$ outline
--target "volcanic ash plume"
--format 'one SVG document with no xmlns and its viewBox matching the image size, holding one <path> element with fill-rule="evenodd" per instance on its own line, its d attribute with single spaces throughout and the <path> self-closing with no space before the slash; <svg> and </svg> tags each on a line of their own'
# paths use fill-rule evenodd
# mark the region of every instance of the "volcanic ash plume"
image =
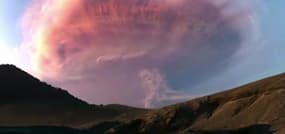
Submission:
<svg viewBox="0 0 285 134">
<path fill-rule="evenodd" d="M 231 21 L 239 16 L 225 16 L 223 12 L 224 7 L 206 0 L 38 0 L 34 0 L 26 12 L 23 21 L 23 27 L 25 34 L 25 44 L 33 48 L 31 56 L 34 72 L 43 79 L 47 79 L 65 87 L 75 94 L 91 102 L 98 103 L 120 103 L 138 106 L 154 107 L 165 103 L 169 104 L 169 97 L 171 102 L 183 98 L 189 99 L 190 95 L 183 95 L 181 91 L 176 91 L 189 86 L 195 77 L 200 73 L 196 80 L 204 80 L 204 74 L 208 73 L 207 67 L 211 67 L 211 72 L 218 72 L 226 67 L 224 63 L 227 60 L 238 51 L 242 43 L 242 38 L 238 26 L 233 24 Z M 155 84 L 157 88 L 153 87 Z"/>
</svg>

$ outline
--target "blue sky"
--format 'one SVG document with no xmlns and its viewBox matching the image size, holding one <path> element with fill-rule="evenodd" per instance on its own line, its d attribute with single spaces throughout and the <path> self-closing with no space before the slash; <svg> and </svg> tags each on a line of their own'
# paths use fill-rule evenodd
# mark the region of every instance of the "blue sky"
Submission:
<svg viewBox="0 0 285 134">
<path fill-rule="evenodd" d="M 30 0 L 1 0 L 0 3 L 0 39 L 8 44 L 12 46 L 18 45 L 21 43 L 22 39 L 20 26 L 20 22 L 21 16 L 25 8 L 29 1 Z"/>
<path fill-rule="evenodd" d="M 253 81 L 266 77 L 280 73 L 285 72 L 285 18 L 285 0 L 242 0 L 246 4 L 250 4 L 251 9 L 254 13 L 254 21 L 256 28 L 253 36 L 256 36 L 256 40 L 249 42 L 247 52 L 241 52 L 237 57 L 239 61 L 230 68 L 212 78 L 195 85 L 186 89 L 180 89 L 191 94 L 207 94 L 238 86 Z M 0 47 L 8 50 L 11 48 L 16 48 L 22 44 L 22 33 L 20 27 L 20 23 L 21 17 L 30 0 L 0 0 L 0 45 L 5 45 L 5 47 Z M 26 66 L 30 63 L 22 63 L 17 65 L 21 67 Z M 6 57 L 0 54 L 0 63 L 2 58 Z"/>
<path fill-rule="evenodd" d="M 285 55 L 285 44 L 284 46 L 285 38 L 285 13 L 284 15 L 285 10 L 284 5 L 285 5 L 285 1 L 281 0 L 266 1 L 261 0 L 259 4 L 253 5 L 253 10 L 256 14 L 256 22 L 258 26 L 258 32 L 256 33 L 259 37 L 258 41 L 254 42 L 255 45 L 249 44 L 255 46 L 250 51 L 248 55 L 245 55 L 239 63 L 239 64 L 229 70 L 218 76 L 208 81 L 201 84 L 193 88 L 199 89 L 206 94 L 234 87 L 270 76 L 285 72 L 285 61 L 284 63 Z"/>
</svg>

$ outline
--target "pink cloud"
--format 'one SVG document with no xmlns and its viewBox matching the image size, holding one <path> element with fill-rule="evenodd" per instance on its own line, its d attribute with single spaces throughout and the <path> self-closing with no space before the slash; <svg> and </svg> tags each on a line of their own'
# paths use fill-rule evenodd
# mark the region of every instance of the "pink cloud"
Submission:
<svg viewBox="0 0 285 134">
<path fill-rule="evenodd" d="M 151 107 L 159 105 L 160 102 L 170 99 L 172 101 L 179 100 L 179 101 L 191 98 L 189 95 L 184 95 L 173 89 L 167 85 L 167 81 L 160 77 L 166 74 L 161 68 L 168 65 L 171 61 L 186 60 L 185 66 L 191 64 L 206 65 L 214 59 L 220 57 L 220 49 L 229 49 L 227 53 L 221 53 L 228 57 L 239 47 L 240 38 L 237 31 L 235 31 L 236 27 L 227 17 L 223 15 L 222 9 L 211 2 L 207 0 L 180 0 L 176 1 L 172 0 L 62 0 L 35 0 L 28 9 L 25 14 L 23 21 L 23 29 L 25 33 L 25 44 L 33 47 L 32 60 L 33 71 L 40 77 L 54 82 L 68 89 L 75 94 L 93 103 L 120 103 L 138 106 L 144 106 Z M 230 41 L 223 39 L 228 37 L 225 32 L 229 34 L 235 33 Z M 220 46 L 213 46 L 217 45 L 216 37 L 224 43 Z M 232 47 L 225 46 L 230 44 L 233 39 Z M 152 79 L 146 80 L 149 76 Z M 152 85 L 155 83 L 159 85 Z"/>
</svg>

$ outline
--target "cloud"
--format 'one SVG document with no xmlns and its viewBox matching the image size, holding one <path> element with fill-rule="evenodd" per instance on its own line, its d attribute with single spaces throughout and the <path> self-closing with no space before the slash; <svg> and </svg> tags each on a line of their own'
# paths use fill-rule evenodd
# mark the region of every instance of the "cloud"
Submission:
<svg viewBox="0 0 285 134">
<path fill-rule="evenodd" d="M 8 45 L 6 45 L 6 43 L 0 41 L 0 64 L 12 64 L 15 60 L 14 53 L 15 53 L 13 49 L 13 48 L 8 47 Z"/>
<path fill-rule="evenodd" d="M 27 65 L 28 63 L 28 58 L 26 48 L 16 46 L 12 46 L 5 42 L 0 40 L 0 64 L 13 64 L 18 66 L 27 71 L 29 70 Z"/>
<path fill-rule="evenodd" d="M 145 99 L 144 101 L 145 107 L 149 107 L 154 108 L 163 106 L 176 103 L 179 102 L 186 101 L 194 97 L 195 96 L 185 95 L 180 92 L 174 90 L 170 88 L 165 80 L 165 76 L 158 72 L 160 71 L 156 69 L 152 69 L 150 70 L 143 70 L 139 73 L 139 77 L 140 77 L 142 81 L 142 85 L 144 89 L 145 89 L 147 94 Z"/>
<path fill-rule="evenodd" d="M 184 89 L 197 82 L 212 77 L 228 66 L 231 57 L 240 49 L 243 39 L 240 27 L 231 21 L 235 18 L 239 18 L 241 14 L 228 16 L 224 15 L 223 8 L 207 0 L 137 0 L 55 0 L 34 0 L 26 12 L 23 19 L 23 30 L 25 34 L 25 45 L 33 48 L 31 55 L 33 71 L 40 77 L 67 88 L 72 92 L 82 98 L 94 103 L 120 103 L 138 106 L 158 106 L 171 103 L 172 101 L 183 100 L 189 96 L 180 94 L 178 90 Z M 149 82 L 144 78 L 152 78 Z"/>
</svg>

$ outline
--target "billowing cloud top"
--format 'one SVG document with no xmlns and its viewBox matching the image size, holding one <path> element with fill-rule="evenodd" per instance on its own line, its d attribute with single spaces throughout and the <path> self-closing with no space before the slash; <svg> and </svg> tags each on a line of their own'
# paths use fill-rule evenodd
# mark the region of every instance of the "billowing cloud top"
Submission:
<svg viewBox="0 0 285 134">
<path fill-rule="evenodd" d="M 197 81 L 202 81 L 228 66 L 229 59 L 240 49 L 243 39 L 239 25 L 231 23 L 242 15 L 225 15 L 223 11 L 226 5 L 211 2 L 207 0 L 35 0 L 28 9 L 23 20 L 23 29 L 25 33 L 25 44 L 33 48 L 31 56 L 34 72 L 40 77 L 57 83 L 69 89 L 76 94 L 94 103 L 120 103 L 138 106 L 155 107 L 191 98 L 193 96 L 181 94 L 180 89 L 185 89 Z"/>
</svg>

